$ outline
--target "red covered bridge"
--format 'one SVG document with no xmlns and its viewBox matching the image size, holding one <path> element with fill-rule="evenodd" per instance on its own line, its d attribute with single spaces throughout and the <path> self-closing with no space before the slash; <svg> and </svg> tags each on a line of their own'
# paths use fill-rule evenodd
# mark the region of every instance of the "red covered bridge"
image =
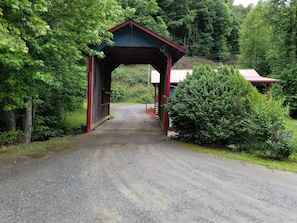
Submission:
<svg viewBox="0 0 297 223">
<path fill-rule="evenodd" d="M 101 59 L 94 56 L 89 56 L 88 85 L 87 127 L 87 132 L 89 132 L 109 118 L 110 112 L 111 77 L 112 71 L 122 64 L 150 64 L 160 73 L 159 96 L 158 104 L 159 108 L 159 118 L 162 130 L 167 134 L 168 126 L 168 111 L 164 108 L 163 104 L 165 104 L 170 95 L 170 76 L 171 68 L 186 52 L 186 50 L 179 46 L 155 33 L 132 20 L 127 20 L 127 21 L 109 30 L 113 35 L 113 45 L 103 44 L 94 48 L 98 51 L 104 52 L 105 57 Z"/>
</svg>

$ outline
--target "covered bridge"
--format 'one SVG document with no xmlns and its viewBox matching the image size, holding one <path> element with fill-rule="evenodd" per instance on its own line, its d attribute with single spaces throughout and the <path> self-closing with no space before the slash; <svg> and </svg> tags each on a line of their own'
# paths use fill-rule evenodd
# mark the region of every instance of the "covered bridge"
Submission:
<svg viewBox="0 0 297 223">
<path fill-rule="evenodd" d="M 186 50 L 179 46 L 155 33 L 132 20 L 128 20 L 123 23 L 109 30 L 113 35 L 113 45 L 111 46 L 105 43 L 99 46 L 94 46 L 95 50 L 104 52 L 105 58 L 99 58 L 95 56 L 89 56 L 88 83 L 87 127 L 87 133 L 109 118 L 110 110 L 111 79 L 112 71 L 122 64 L 151 64 L 159 73 L 159 81 L 158 88 L 159 96 L 158 100 L 159 118 L 161 127 L 165 133 L 167 133 L 168 127 L 168 112 L 162 104 L 167 103 L 167 99 L 170 95 L 170 76 L 172 67 L 186 52 Z"/>
</svg>

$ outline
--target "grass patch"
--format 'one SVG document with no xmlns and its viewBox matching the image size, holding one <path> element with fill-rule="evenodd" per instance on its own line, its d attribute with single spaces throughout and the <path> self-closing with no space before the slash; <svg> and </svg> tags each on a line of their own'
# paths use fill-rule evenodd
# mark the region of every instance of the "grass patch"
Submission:
<svg viewBox="0 0 297 223">
<path fill-rule="evenodd" d="M 265 159 L 258 157 L 257 155 L 245 153 L 241 152 L 242 153 L 228 151 L 226 150 L 222 150 L 209 148 L 197 145 L 185 143 L 184 142 L 176 141 L 176 144 L 185 148 L 201 153 L 211 154 L 222 157 L 230 159 L 242 161 L 243 162 L 255 164 L 267 167 L 267 168 L 281 170 L 293 172 L 297 173 L 297 161 L 293 159 L 288 160 L 284 161 L 280 161 Z"/>
<path fill-rule="evenodd" d="M 114 119 L 115 117 L 113 113 L 110 113 L 110 120 Z"/>
<path fill-rule="evenodd" d="M 175 141 L 176 144 L 185 148 L 201 153 L 212 154 L 217 156 L 235 160 L 238 160 L 243 162 L 250 163 L 267 167 L 267 168 L 280 170 L 293 172 L 297 174 L 297 147 L 295 153 L 292 154 L 288 159 L 284 161 L 280 161 L 267 159 L 262 158 L 256 154 L 253 154 L 241 152 L 234 152 L 227 150 L 209 148 L 193 144 L 186 143 L 179 141 Z M 289 133 L 293 144 L 297 146 L 297 119 L 287 119 L 285 123 L 286 129 Z"/>
<path fill-rule="evenodd" d="M 65 122 L 65 126 L 67 126 L 67 128 L 75 128 L 86 125 L 87 109 L 87 103 L 85 102 L 82 107 L 82 108 L 73 112 L 70 112 L 66 114 Z"/>
<path fill-rule="evenodd" d="M 2 147 L 0 150 L 3 152 L 8 152 L 11 156 L 15 157 L 28 154 L 36 153 L 45 152 L 50 149 L 58 146 L 61 145 L 65 144 L 69 142 L 71 138 L 71 136 L 66 136 L 68 137 L 59 137 L 51 139 L 46 141 L 42 141 L 34 142 L 26 144 L 13 145 L 5 147 Z"/>
</svg>

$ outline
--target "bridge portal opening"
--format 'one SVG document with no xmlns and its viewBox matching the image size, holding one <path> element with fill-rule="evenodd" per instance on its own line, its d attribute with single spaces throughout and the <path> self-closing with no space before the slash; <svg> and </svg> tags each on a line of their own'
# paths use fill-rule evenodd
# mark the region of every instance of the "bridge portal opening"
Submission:
<svg viewBox="0 0 297 223">
<path fill-rule="evenodd" d="M 132 20 L 127 20 L 127 21 L 109 30 L 113 35 L 114 44 L 111 46 L 104 44 L 94 47 L 97 51 L 101 51 L 104 53 L 105 57 L 101 59 L 90 55 L 89 60 L 88 83 L 88 97 L 87 120 L 87 131 L 89 132 L 109 118 L 110 112 L 111 83 L 112 77 L 112 73 L 116 68 L 122 64 L 126 65 L 131 64 L 149 64 L 160 73 L 160 79 L 158 100 L 158 114 L 162 130 L 167 134 L 168 128 L 168 112 L 163 105 L 167 103 L 170 95 L 170 75 L 171 67 L 187 52 L 183 48 L 162 37 Z"/>
</svg>

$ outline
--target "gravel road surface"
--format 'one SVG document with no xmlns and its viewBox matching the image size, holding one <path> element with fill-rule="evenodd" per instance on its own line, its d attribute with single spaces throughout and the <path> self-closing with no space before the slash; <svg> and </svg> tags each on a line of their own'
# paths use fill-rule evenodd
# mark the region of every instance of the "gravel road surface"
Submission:
<svg viewBox="0 0 297 223">
<path fill-rule="evenodd" d="M 79 136 L 62 151 L 51 153 L 41 158 L 35 159 L 28 158 L 9 164 L 0 164 L 0 222 L 7 223 L 29 222 L 59 222 L 63 223 L 90 222 L 125 222 L 129 223 L 162 222 L 166 223 L 217 222 L 253 222 L 284 223 L 297 222 L 297 175 L 289 172 L 270 170 L 265 168 L 216 157 L 212 155 L 196 153 L 178 146 L 161 133 L 157 120 L 144 113 L 145 105 L 117 105 L 112 107 L 115 118 L 106 122 L 91 133 Z"/>
</svg>

